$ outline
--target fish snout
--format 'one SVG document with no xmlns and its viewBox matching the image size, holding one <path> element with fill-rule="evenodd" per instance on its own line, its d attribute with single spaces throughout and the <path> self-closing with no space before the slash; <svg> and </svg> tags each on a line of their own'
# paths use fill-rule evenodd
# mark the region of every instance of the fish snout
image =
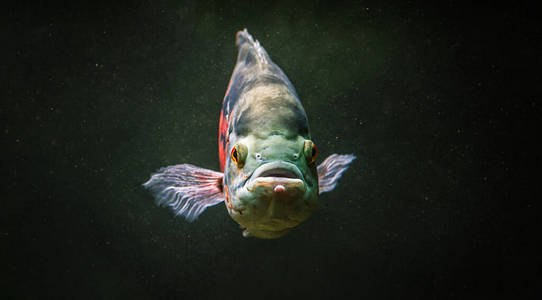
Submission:
<svg viewBox="0 0 542 300">
<path fill-rule="evenodd" d="M 264 196 L 293 197 L 300 197 L 306 192 L 306 187 L 303 175 L 295 165 L 287 162 L 273 162 L 264 164 L 255 170 L 250 181 L 247 186 L 247 190 L 253 193 Z"/>
</svg>

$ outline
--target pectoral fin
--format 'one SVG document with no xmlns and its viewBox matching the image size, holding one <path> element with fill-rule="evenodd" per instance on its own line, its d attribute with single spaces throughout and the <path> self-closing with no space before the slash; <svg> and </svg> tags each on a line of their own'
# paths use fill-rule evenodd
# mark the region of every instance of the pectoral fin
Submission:
<svg viewBox="0 0 542 300">
<path fill-rule="evenodd" d="M 149 189 L 155 198 L 158 205 L 171 207 L 177 215 L 182 215 L 190 222 L 195 220 L 207 207 L 215 205 L 225 200 L 225 198 L 222 192 L 223 174 L 221 173 L 188 164 L 182 164 L 167 167 L 160 169 L 157 173 L 153 174 L 149 180 L 143 184 L 145 188 Z"/>
<path fill-rule="evenodd" d="M 343 173 L 347 170 L 350 164 L 356 157 L 353 155 L 345 155 L 333 154 L 325 159 L 317 168 L 318 178 L 319 194 L 325 193 L 330 191 L 334 189 Z"/>
</svg>

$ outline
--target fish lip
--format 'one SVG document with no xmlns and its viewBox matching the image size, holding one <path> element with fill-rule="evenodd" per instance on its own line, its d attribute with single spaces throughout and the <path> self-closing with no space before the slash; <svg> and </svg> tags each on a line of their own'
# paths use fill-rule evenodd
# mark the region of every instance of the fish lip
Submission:
<svg viewBox="0 0 542 300">
<path fill-rule="evenodd" d="M 249 181 L 246 188 L 250 191 L 253 185 L 256 180 L 263 181 L 273 181 L 279 183 L 297 182 L 302 181 L 304 184 L 305 180 L 303 175 L 299 169 L 296 165 L 288 162 L 282 161 L 276 161 L 272 162 L 266 163 L 260 166 L 253 172 Z M 272 176 L 265 176 L 267 175 L 274 175 Z M 282 175 L 280 176 L 273 176 L 275 175 Z"/>
<path fill-rule="evenodd" d="M 270 177 L 287 178 L 300 179 L 304 181 L 304 177 L 298 167 L 294 164 L 282 161 L 276 161 L 274 162 L 266 163 L 260 166 L 254 171 L 252 175 L 252 179 L 260 177 Z M 282 176 L 265 176 L 267 175 L 284 175 Z"/>
</svg>

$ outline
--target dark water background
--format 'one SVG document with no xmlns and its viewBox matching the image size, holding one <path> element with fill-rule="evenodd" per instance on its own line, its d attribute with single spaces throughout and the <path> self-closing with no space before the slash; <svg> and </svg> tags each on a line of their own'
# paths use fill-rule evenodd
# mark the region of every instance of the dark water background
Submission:
<svg viewBox="0 0 542 300">
<path fill-rule="evenodd" d="M 0 237 L 2 262 L 0 298 L 145 299 L 169 298 L 188 299 L 288 299 L 293 298 L 326 299 L 354 298 L 375 299 L 486 299 L 504 296 L 522 299 L 540 297 L 542 281 L 541 254 L 533 247 L 541 237 L 534 225 L 541 194 L 540 183 L 530 173 L 540 169 L 539 122 L 541 117 L 540 30 L 535 9 L 516 2 L 500 6 L 446 1 L 428 6 L 404 1 L 387 2 L 375 1 L 336 4 L 282 1 L 251 4 L 205 1 L 65 2 L 37 1 L 33 3 L 18 2 L 1 10 L 1 104 L 2 180 Z M 293 82 L 305 107 L 321 158 L 333 153 L 354 153 L 359 157 L 334 192 L 322 196 L 326 205 L 290 234 L 278 240 L 245 239 L 222 205 L 210 208 L 194 224 L 174 217 L 169 210 L 156 207 L 150 194 L 140 186 L 159 167 L 181 162 L 218 170 L 217 135 L 219 109 L 236 59 L 235 32 L 246 26 Z"/>
</svg>

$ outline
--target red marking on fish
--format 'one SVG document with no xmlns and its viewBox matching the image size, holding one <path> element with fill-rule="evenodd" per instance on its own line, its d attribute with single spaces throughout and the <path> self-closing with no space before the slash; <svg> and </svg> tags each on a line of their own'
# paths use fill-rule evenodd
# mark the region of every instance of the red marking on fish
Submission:
<svg viewBox="0 0 542 300">
<path fill-rule="evenodd" d="M 232 209 L 233 208 L 230 202 L 230 197 L 228 193 L 228 187 L 226 186 L 224 186 L 224 194 L 226 198 L 226 201 L 228 208 Z"/>
<path fill-rule="evenodd" d="M 219 124 L 219 132 L 218 145 L 219 159 L 220 169 L 223 173 L 224 170 L 226 158 L 226 153 L 228 138 L 228 120 L 227 116 L 224 115 L 224 110 L 222 110 L 220 115 Z"/>
</svg>

